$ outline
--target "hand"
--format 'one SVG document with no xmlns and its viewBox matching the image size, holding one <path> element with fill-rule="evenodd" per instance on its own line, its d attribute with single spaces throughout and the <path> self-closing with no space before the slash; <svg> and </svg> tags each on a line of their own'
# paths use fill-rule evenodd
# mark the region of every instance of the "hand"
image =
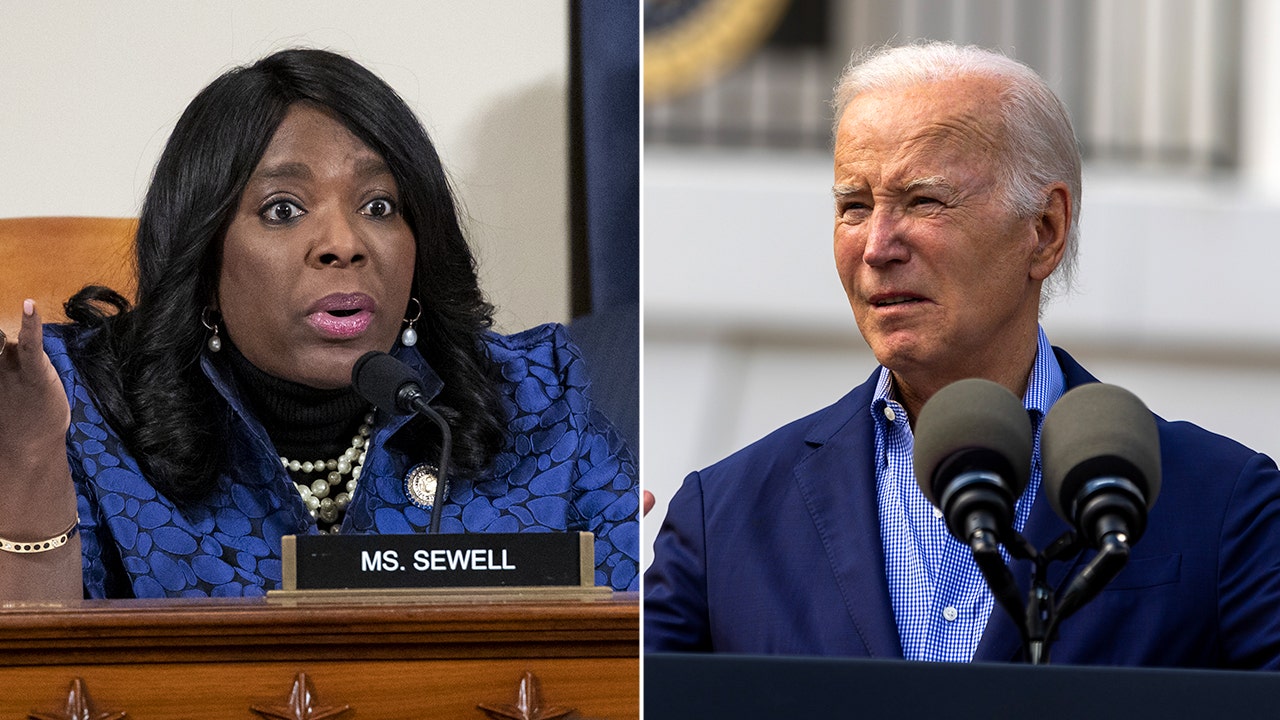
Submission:
<svg viewBox="0 0 1280 720">
<path fill-rule="evenodd" d="M 17 338 L 7 337 L 0 355 L 0 460 L 9 471 L 5 475 L 16 477 L 39 468 L 50 462 L 65 462 L 66 435 L 70 419 L 69 405 L 59 377 L 43 348 L 41 320 L 33 300 L 24 301 L 22 323 Z M 0 485 L 4 485 L 4 478 L 0 477 Z"/>
<path fill-rule="evenodd" d="M 649 490 L 643 490 L 643 512 L 642 516 L 647 516 L 654 506 L 656 501 L 655 497 Z"/>
<path fill-rule="evenodd" d="M 33 300 L 24 300 L 22 324 L 16 340 L 7 337 L 0 352 L 0 468 L 0 497 L 4 497 L 5 513 L 0 518 L 0 532 L 10 539 L 31 540 L 50 538 L 64 531 L 76 517 L 76 498 L 66 454 L 66 437 L 70 419 L 69 404 L 60 380 L 43 346 L 42 325 Z M 82 596 L 81 545 L 79 536 L 74 536 L 67 545 L 48 552 L 28 555 L 0 553 L 0 601 L 74 601 Z"/>
</svg>

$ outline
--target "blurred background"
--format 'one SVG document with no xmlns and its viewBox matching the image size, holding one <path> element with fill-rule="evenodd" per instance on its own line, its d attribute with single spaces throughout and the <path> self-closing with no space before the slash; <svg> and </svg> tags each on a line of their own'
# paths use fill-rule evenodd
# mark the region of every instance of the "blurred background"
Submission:
<svg viewBox="0 0 1280 720">
<path fill-rule="evenodd" d="M 659 502 L 644 524 L 645 564 L 667 503 L 687 472 L 704 467 L 785 423 L 830 404 L 869 376 L 876 364 L 857 330 L 832 263 L 831 86 L 853 52 L 869 46 L 939 38 L 999 49 L 1039 70 L 1069 106 L 1085 157 L 1079 269 L 1075 291 L 1049 304 L 1042 321 L 1052 343 L 1064 347 L 1102 380 L 1128 387 L 1164 418 L 1190 420 L 1274 456 L 1280 451 L 1280 302 L 1275 299 L 1280 213 L 1280 3 L 1262 0 L 646 0 L 645 5 L 644 208 L 644 480 Z"/>
</svg>

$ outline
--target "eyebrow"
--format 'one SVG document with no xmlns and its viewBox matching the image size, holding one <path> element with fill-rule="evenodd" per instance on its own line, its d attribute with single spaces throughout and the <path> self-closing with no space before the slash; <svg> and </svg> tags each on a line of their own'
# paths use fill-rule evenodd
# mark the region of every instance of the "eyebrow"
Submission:
<svg viewBox="0 0 1280 720">
<path fill-rule="evenodd" d="M 866 191 L 867 187 L 864 185 L 842 184 L 837 184 L 832 187 L 832 193 L 835 198 L 844 197 Z"/>
<path fill-rule="evenodd" d="M 254 180 L 301 179 L 311 179 L 312 173 L 309 166 L 304 163 L 294 162 L 287 162 L 269 166 L 261 167 L 254 173 Z"/>
<path fill-rule="evenodd" d="M 936 175 L 912 180 L 905 185 L 904 190 L 908 192 L 916 189 L 925 188 L 929 189 L 936 188 L 950 191 L 953 187 L 951 183 L 944 177 Z"/>
<path fill-rule="evenodd" d="M 954 186 L 944 177 L 936 175 L 911 180 L 903 187 L 902 192 L 908 192 L 922 188 L 929 189 L 936 188 L 950 191 Z M 868 187 L 863 184 L 837 184 L 832 187 L 832 195 L 837 198 L 844 197 L 869 191 Z"/>
<path fill-rule="evenodd" d="M 309 165 L 299 162 L 285 162 L 279 164 L 261 167 L 254 174 L 254 180 L 261 181 L 269 181 L 281 179 L 309 180 L 314 176 Z M 372 155 L 357 159 L 354 171 L 355 176 L 362 179 L 392 174 L 387 164 L 380 156 Z"/>
<path fill-rule="evenodd" d="M 390 175 L 392 174 L 388 165 L 383 158 L 377 155 L 365 156 L 356 162 L 355 174 L 361 178 L 368 178 L 383 175 Z"/>
</svg>

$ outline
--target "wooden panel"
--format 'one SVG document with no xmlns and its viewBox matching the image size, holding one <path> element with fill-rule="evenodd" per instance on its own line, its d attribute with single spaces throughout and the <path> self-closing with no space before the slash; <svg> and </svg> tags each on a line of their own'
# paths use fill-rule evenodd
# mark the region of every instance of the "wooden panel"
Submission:
<svg viewBox="0 0 1280 720">
<path fill-rule="evenodd" d="M 107 285 L 133 301 L 136 288 L 133 251 L 137 220 L 131 218 L 53 217 L 0 219 L 0 257 L 4 257 L 5 277 L 0 286 L 0 327 L 13 336 L 19 327 L 22 300 L 29 297 L 36 299 L 45 322 L 61 322 L 66 320 L 62 307 L 68 298 L 87 284 Z"/>
<path fill-rule="evenodd" d="M 525 671 L 533 671 L 540 681 L 542 705 L 576 709 L 579 718 L 638 718 L 638 658 L 605 662 L 590 659 L 520 660 L 456 660 L 448 662 L 349 661 L 339 657 L 325 662 L 238 663 L 233 665 L 210 663 L 62 666 L 60 676 L 46 668 L 7 668 L 0 672 L 5 690 L 0 701 L 0 718 L 23 718 L 32 711 L 49 713 L 65 707 L 70 678 L 79 676 L 98 711 L 127 712 L 129 718 L 173 718 L 198 716 L 204 720 L 253 718 L 250 707 L 286 705 L 297 672 L 304 670 L 313 684 L 316 707 L 348 705 L 361 720 L 419 718 L 486 718 L 477 705 L 515 704 L 520 680 Z"/>
<path fill-rule="evenodd" d="M 65 606 L 11 606 L 0 609 L 0 718 L 21 718 L 32 712 L 63 713 L 73 680 L 80 677 L 98 712 L 127 712 L 129 718 L 254 718 L 251 706 L 286 706 L 299 672 L 311 679 L 316 707 L 350 706 L 354 712 L 339 717 L 378 718 L 486 718 L 477 705 L 515 705 L 523 674 L 531 671 L 539 682 L 543 707 L 576 708 L 578 718 L 639 718 L 639 609 L 636 594 L 619 594 L 608 600 L 411 603 L 338 603 L 283 605 L 260 600 L 180 601 L 97 601 Z"/>
</svg>

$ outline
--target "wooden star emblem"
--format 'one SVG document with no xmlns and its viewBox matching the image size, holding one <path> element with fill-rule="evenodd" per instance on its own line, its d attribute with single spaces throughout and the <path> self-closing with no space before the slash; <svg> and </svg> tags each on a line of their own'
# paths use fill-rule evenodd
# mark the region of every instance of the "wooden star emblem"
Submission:
<svg viewBox="0 0 1280 720">
<path fill-rule="evenodd" d="M 43 713 L 33 712 L 28 715 L 29 720 L 121 720 L 126 717 L 126 712 L 104 711 L 97 711 L 88 693 L 81 678 L 75 678 L 72 682 L 66 702 L 65 710 L 60 713 Z"/>
<path fill-rule="evenodd" d="M 299 672 L 295 678 L 291 693 L 286 705 L 266 706 L 252 706 L 251 710 L 261 716 L 275 720 L 323 720 L 340 716 L 350 710 L 350 705 L 322 707 L 316 706 L 314 685 L 304 672 Z"/>
<path fill-rule="evenodd" d="M 552 720 L 563 717 L 573 712 L 575 708 L 543 707 L 540 691 L 540 683 L 532 672 L 526 671 L 519 684 L 516 704 L 501 704 L 495 705 L 483 704 L 477 705 L 492 720 Z"/>
</svg>

